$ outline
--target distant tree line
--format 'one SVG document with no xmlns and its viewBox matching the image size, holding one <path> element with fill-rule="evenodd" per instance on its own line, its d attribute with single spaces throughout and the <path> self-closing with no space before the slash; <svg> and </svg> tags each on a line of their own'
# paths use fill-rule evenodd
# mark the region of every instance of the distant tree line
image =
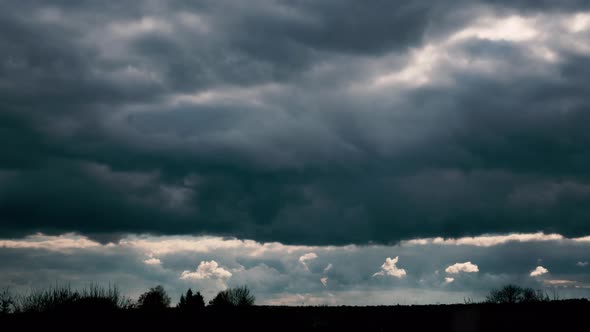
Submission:
<svg viewBox="0 0 590 332">
<path fill-rule="evenodd" d="M 109 286 L 105 288 L 95 284 L 91 285 L 80 290 L 75 290 L 68 286 L 56 286 L 40 290 L 34 290 L 25 295 L 18 295 L 11 292 L 9 288 L 0 289 L 0 315 L 14 313 L 36 313 L 58 311 L 103 311 L 128 310 L 133 309 L 147 311 L 162 311 L 171 307 L 171 298 L 161 285 L 153 287 L 139 296 L 138 300 L 134 301 L 122 295 L 116 286 Z M 560 300 L 556 293 L 551 297 L 544 291 L 510 284 L 498 289 L 492 289 L 486 297 L 484 303 L 507 304 L 532 303 L 546 302 Z M 240 286 L 218 292 L 216 296 L 209 301 L 207 306 L 214 308 L 246 307 L 255 305 L 255 297 L 247 286 Z M 199 291 L 195 292 L 189 288 L 185 293 L 181 295 L 176 307 L 180 312 L 191 313 L 202 310 L 206 307 L 204 298 Z M 473 299 L 469 298 L 464 300 L 466 304 L 474 304 Z"/>
<path fill-rule="evenodd" d="M 136 309 L 146 311 L 163 311 L 171 306 L 171 298 L 161 285 L 153 287 L 139 296 L 138 300 L 134 301 L 122 295 L 116 285 L 105 288 L 95 284 L 79 290 L 73 289 L 69 286 L 63 286 L 57 285 L 46 289 L 34 290 L 25 295 L 18 295 L 11 292 L 9 288 L 0 289 L 0 315 L 15 313 L 34 313 L 64 311 L 108 311 Z M 255 298 L 247 286 L 241 286 L 220 291 L 209 303 L 209 307 L 242 307 L 255 305 Z M 194 312 L 205 308 L 205 300 L 199 291 L 195 293 L 189 288 L 186 293 L 182 294 L 176 308 L 182 312 Z"/>
<path fill-rule="evenodd" d="M 527 287 L 524 288 L 513 284 L 509 284 L 499 289 L 493 289 L 487 296 L 485 302 L 490 303 L 507 304 L 526 303 L 547 302 L 554 300 L 558 300 L 558 297 L 556 293 L 553 294 L 553 298 L 552 300 L 545 291 L 541 290 L 537 290 Z"/>
</svg>

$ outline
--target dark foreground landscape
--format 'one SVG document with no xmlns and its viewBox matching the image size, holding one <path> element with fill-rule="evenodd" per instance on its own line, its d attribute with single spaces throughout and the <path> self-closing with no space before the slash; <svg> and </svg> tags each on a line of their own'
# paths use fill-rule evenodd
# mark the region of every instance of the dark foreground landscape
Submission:
<svg viewBox="0 0 590 332">
<path fill-rule="evenodd" d="M 188 313 L 172 308 L 158 312 L 149 312 L 138 310 L 129 310 L 82 312 L 26 313 L 10 315 L 0 318 L 0 331 L 11 331 L 37 329 L 52 330 L 92 330 L 113 331 L 117 330 L 138 331 L 230 330 L 237 331 L 331 330 L 386 331 L 415 330 L 434 331 L 564 331 L 587 330 L 590 304 L 587 300 L 565 300 L 543 303 L 519 304 L 472 304 L 407 306 L 341 307 L 300 307 L 258 306 L 239 308 L 205 308 L 197 312 Z"/>
</svg>

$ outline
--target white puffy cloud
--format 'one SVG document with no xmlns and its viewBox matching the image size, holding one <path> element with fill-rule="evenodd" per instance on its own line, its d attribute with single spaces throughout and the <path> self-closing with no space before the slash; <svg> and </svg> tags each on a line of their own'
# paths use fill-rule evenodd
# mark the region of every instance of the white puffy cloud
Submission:
<svg viewBox="0 0 590 332">
<path fill-rule="evenodd" d="M 579 261 L 575 264 L 580 267 L 584 267 L 588 266 L 589 263 L 586 261 Z"/>
<path fill-rule="evenodd" d="M 181 273 L 180 279 L 224 279 L 232 277 L 232 273 L 219 266 L 217 262 L 213 260 L 207 262 L 205 261 L 201 261 L 195 272 L 185 271 Z"/>
<path fill-rule="evenodd" d="M 537 266 L 534 270 L 530 272 L 530 276 L 535 277 L 540 276 L 549 272 L 550 271 L 542 266 Z"/>
<path fill-rule="evenodd" d="M 381 271 L 377 272 L 373 274 L 373 277 L 378 276 L 392 276 L 398 278 L 402 278 L 406 276 L 406 270 L 401 268 L 396 267 L 397 262 L 398 264 L 399 256 L 394 257 L 393 259 L 388 257 L 385 262 L 381 267 Z"/>
<path fill-rule="evenodd" d="M 449 284 L 450 283 L 454 282 L 455 279 L 452 277 L 445 277 L 445 283 Z"/>
<path fill-rule="evenodd" d="M 332 269 L 333 265 L 330 263 L 324 268 L 323 273 L 326 273 Z"/>
<path fill-rule="evenodd" d="M 160 259 L 153 257 L 152 257 L 143 261 L 145 264 L 150 265 L 161 265 L 161 263 Z"/>
<path fill-rule="evenodd" d="M 328 277 L 324 277 L 320 278 L 320 280 L 323 285 L 323 286 L 327 286 L 328 281 Z"/>
<path fill-rule="evenodd" d="M 307 264 L 307 261 L 313 260 L 318 258 L 317 254 L 310 252 L 311 253 L 307 253 L 299 257 L 299 262 L 303 265 L 306 270 L 309 270 L 309 268 Z"/>
<path fill-rule="evenodd" d="M 446 273 L 453 274 L 458 274 L 462 272 L 467 273 L 472 273 L 479 272 L 479 270 L 478 266 L 474 264 L 469 261 L 462 263 L 456 263 L 447 267 L 445 270 Z"/>
</svg>

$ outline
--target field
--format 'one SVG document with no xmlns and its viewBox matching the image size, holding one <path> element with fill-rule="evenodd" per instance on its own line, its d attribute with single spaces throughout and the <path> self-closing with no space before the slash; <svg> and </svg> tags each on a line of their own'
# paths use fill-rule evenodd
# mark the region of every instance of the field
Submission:
<svg viewBox="0 0 590 332">
<path fill-rule="evenodd" d="M 193 312 L 182 312 L 173 308 L 155 312 L 135 309 L 96 311 L 71 310 L 46 313 L 26 313 L 7 315 L 0 318 L 0 326 L 3 331 L 32 330 L 85 330 L 89 329 L 107 331 L 121 330 L 134 331 L 150 330 L 151 331 L 198 330 L 265 331 L 305 330 L 408 331 L 562 331 L 587 330 L 590 304 L 587 300 L 565 300 L 541 303 L 523 304 L 479 304 L 410 306 L 340 307 L 300 307 L 258 306 L 239 308 L 215 308 L 209 307 Z"/>
</svg>

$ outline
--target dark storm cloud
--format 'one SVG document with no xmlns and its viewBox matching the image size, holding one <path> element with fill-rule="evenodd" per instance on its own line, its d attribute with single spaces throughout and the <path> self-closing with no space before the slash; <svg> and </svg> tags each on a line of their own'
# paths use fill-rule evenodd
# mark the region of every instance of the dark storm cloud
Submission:
<svg viewBox="0 0 590 332">
<path fill-rule="evenodd" d="M 13 236 L 39 231 L 58 233 L 72 230 L 108 240 L 125 233 L 208 233 L 293 243 L 348 243 L 387 242 L 420 236 L 457 236 L 480 233 L 546 230 L 571 236 L 588 235 L 590 184 L 587 170 L 590 166 L 588 118 L 588 30 L 566 34 L 557 28 L 564 17 L 586 9 L 586 2 L 458 2 L 434 4 L 420 1 L 377 1 L 372 6 L 340 1 L 256 1 L 245 4 L 221 1 L 105 4 L 26 1 L 0 4 L 0 120 L 0 234 Z M 487 15 L 545 15 L 534 24 L 545 33 L 542 40 L 469 37 L 459 41 L 451 38 Z M 559 55 L 558 61 L 538 57 L 544 47 Z M 379 77 L 399 83 L 378 85 Z M 527 29 L 519 28 L 509 34 L 515 38 Z"/>
</svg>

